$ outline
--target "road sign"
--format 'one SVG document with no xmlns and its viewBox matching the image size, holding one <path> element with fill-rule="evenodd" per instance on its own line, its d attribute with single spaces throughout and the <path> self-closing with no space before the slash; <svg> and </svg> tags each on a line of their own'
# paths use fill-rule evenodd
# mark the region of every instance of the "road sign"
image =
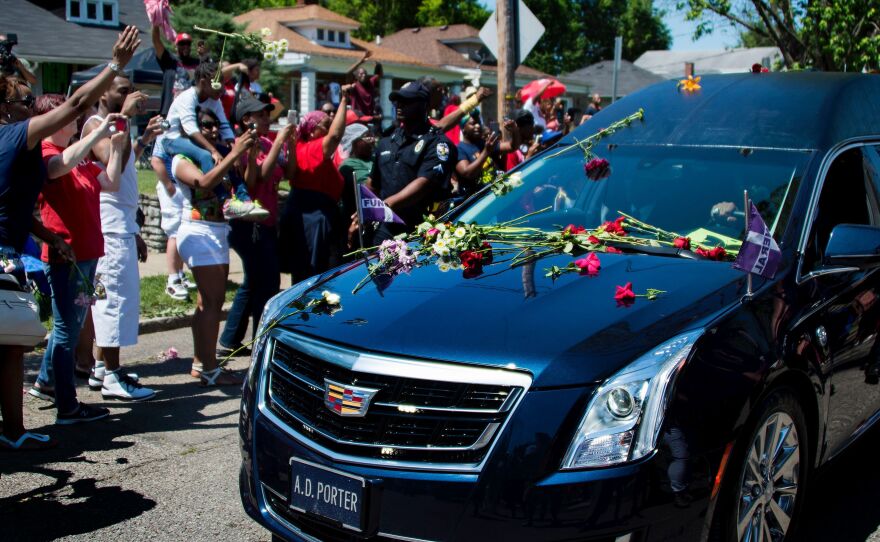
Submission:
<svg viewBox="0 0 880 542">
<path fill-rule="evenodd" d="M 518 5 L 518 27 L 519 31 L 518 40 L 519 57 L 516 63 L 521 63 L 541 38 L 545 30 L 544 26 L 528 8 L 523 1 L 519 0 Z M 494 11 L 479 32 L 479 36 L 488 49 L 497 59 L 498 53 L 497 18 Z"/>
</svg>

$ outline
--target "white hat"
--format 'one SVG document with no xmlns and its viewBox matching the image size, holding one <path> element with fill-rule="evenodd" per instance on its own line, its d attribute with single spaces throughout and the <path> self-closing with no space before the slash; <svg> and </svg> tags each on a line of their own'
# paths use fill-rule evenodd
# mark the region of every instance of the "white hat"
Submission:
<svg viewBox="0 0 880 542">
<path fill-rule="evenodd" d="M 352 123 L 346 127 L 340 145 L 343 151 L 346 155 L 350 154 L 354 142 L 365 135 L 368 131 L 368 129 L 365 125 L 357 123 Z"/>
</svg>

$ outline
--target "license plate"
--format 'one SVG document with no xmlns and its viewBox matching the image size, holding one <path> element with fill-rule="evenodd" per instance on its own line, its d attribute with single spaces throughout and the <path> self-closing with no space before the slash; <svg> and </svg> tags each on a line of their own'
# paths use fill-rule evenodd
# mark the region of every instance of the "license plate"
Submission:
<svg viewBox="0 0 880 542">
<path fill-rule="evenodd" d="M 367 489 L 367 481 L 363 478 L 294 457 L 290 459 L 291 471 L 291 489 L 290 508 L 303 513 L 313 514 L 340 524 L 345 528 L 360 532 L 364 531 L 364 525 Z"/>
</svg>

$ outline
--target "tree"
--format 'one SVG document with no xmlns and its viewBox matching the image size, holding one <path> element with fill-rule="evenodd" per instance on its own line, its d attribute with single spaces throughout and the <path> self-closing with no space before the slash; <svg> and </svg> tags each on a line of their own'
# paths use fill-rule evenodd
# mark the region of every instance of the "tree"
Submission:
<svg viewBox="0 0 880 542">
<path fill-rule="evenodd" d="M 679 4 L 679 9 L 685 10 L 687 19 L 700 21 L 695 33 L 695 37 L 712 32 L 716 21 L 732 22 L 744 31 L 744 43 L 770 42 L 781 50 L 784 65 L 789 68 L 809 67 L 831 71 L 849 69 L 876 68 L 880 45 L 880 0 L 737 0 L 688 0 Z M 714 19 L 705 16 L 716 15 Z"/>
<path fill-rule="evenodd" d="M 372 40 L 378 35 L 383 36 L 391 34 L 403 28 L 465 23 L 480 28 L 490 14 L 477 0 L 422 0 L 417 3 L 410 0 L 325 0 L 321 3 L 333 11 L 359 21 L 361 26 L 354 36 L 367 40 Z"/>
<path fill-rule="evenodd" d="M 525 61 L 526 65 L 553 74 L 572 71 L 599 61 L 613 58 L 614 38 L 619 35 L 623 38 L 623 59 L 634 60 L 648 49 L 667 49 L 671 40 L 669 32 L 662 20 L 663 13 L 655 9 L 652 0 L 525 0 L 526 4 L 544 24 L 546 29 L 542 38 Z"/>
<path fill-rule="evenodd" d="M 176 5 L 172 17 L 172 24 L 177 31 L 189 33 L 193 37 L 194 41 L 203 40 L 207 43 L 211 57 L 218 61 L 223 52 L 223 59 L 232 62 L 238 62 L 247 58 L 262 58 L 262 53 L 246 46 L 240 39 L 226 39 L 224 48 L 224 38 L 212 33 L 202 33 L 194 30 L 194 26 L 216 30 L 229 33 L 239 33 L 243 32 L 245 25 L 235 23 L 231 15 L 209 8 L 204 7 L 201 2 L 191 1 L 182 4 Z M 268 92 L 277 92 L 283 82 L 283 78 L 274 62 L 263 61 L 260 82 L 262 87 Z M 173 52 L 174 47 L 166 42 L 166 47 Z M 192 53 L 195 54 L 195 42 Z"/>
</svg>

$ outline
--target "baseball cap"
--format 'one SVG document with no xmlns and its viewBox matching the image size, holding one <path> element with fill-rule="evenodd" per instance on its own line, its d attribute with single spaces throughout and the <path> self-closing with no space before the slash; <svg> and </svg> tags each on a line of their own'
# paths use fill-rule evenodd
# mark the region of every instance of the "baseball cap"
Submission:
<svg viewBox="0 0 880 542">
<path fill-rule="evenodd" d="M 175 44 L 178 44 L 182 42 L 187 42 L 191 43 L 192 39 L 190 35 L 186 33 L 178 33 L 175 39 Z"/>
<path fill-rule="evenodd" d="M 562 136 L 562 132 L 553 130 L 545 129 L 542 134 L 541 140 L 541 144 L 548 145 L 553 143 Z"/>
<path fill-rule="evenodd" d="M 244 115 L 265 110 L 270 111 L 275 107 L 270 103 L 265 103 L 257 99 L 250 95 L 244 94 L 236 105 L 235 110 L 235 121 L 240 123 Z"/>
<path fill-rule="evenodd" d="M 350 153 L 354 142 L 363 137 L 369 134 L 369 130 L 364 124 L 355 123 L 347 126 L 341 140 L 340 145 L 346 153 Z"/>
<path fill-rule="evenodd" d="M 421 83 L 416 81 L 404 84 L 401 88 L 390 93 L 390 100 L 393 101 L 416 101 L 415 100 L 428 101 L 430 94 L 430 90 Z"/>
<path fill-rule="evenodd" d="M 530 111 L 523 109 L 519 109 L 514 114 L 514 120 L 518 126 L 534 125 L 534 117 Z"/>
</svg>

